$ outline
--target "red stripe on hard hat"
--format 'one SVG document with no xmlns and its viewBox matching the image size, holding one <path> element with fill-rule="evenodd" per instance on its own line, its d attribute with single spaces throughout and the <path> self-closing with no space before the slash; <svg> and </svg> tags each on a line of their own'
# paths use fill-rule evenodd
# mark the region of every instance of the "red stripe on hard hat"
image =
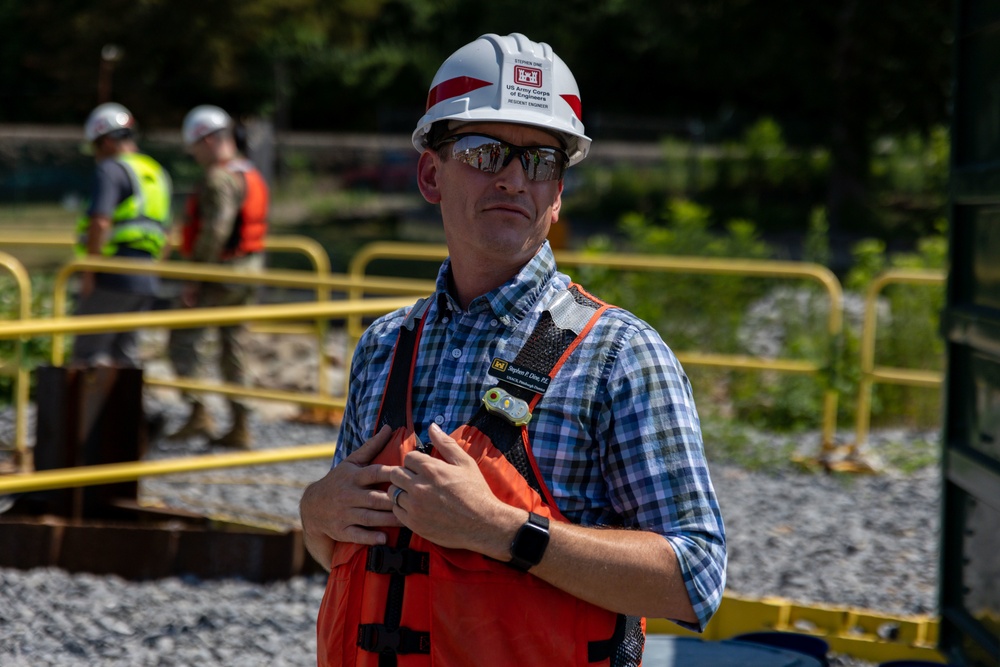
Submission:
<svg viewBox="0 0 1000 667">
<path fill-rule="evenodd" d="M 578 119 L 582 120 L 582 105 L 581 100 L 578 96 L 570 95 L 560 95 L 569 105 Z"/>
<path fill-rule="evenodd" d="M 447 80 L 437 85 L 429 91 L 426 106 L 428 110 L 436 104 L 446 99 L 462 95 L 492 84 L 491 82 L 469 77 L 462 76 Z"/>
</svg>

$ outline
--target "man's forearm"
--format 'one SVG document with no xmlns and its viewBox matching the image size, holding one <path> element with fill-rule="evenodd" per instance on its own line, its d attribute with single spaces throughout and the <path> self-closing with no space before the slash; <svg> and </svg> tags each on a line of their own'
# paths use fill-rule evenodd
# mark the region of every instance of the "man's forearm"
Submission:
<svg viewBox="0 0 1000 667">
<path fill-rule="evenodd" d="M 697 621 L 676 555 L 670 543 L 660 535 L 648 531 L 596 528 L 553 522 L 550 527 L 550 541 L 543 560 L 531 570 L 534 575 L 577 597 L 610 610 L 630 615 L 679 620 L 693 623 Z"/>
<path fill-rule="evenodd" d="M 543 558 L 530 572 L 560 589 L 588 602 L 613 611 L 630 615 L 672 619 L 693 623 L 697 621 L 674 550 L 669 542 L 660 535 L 647 531 L 588 527 L 552 521 L 550 525 L 550 539 Z M 509 546 L 520 524 L 501 519 L 506 525 L 499 530 L 500 539 L 492 543 L 488 556 L 505 561 L 510 559 Z M 518 511 L 518 518 L 527 514 Z"/>
<path fill-rule="evenodd" d="M 106 217 L 97 215 L 90 217 L 90 222 L 87 235 L 87 254 L 101 256 L 102 250 L 107 232 L 111 227 L 111 219 Z"/>
</svg>

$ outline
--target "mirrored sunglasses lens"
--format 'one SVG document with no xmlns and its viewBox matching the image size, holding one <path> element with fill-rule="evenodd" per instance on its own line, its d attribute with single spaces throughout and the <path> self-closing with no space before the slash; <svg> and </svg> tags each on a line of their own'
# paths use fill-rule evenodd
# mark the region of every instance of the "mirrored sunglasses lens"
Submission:
<svg viewBox="0 0 1000 667">
<path fill-rule="evenodd" d="M 561 178 L 566 162 L 564 154 L 557 149 L 548 147 L 528 148 L 520 148 L 491 137 L 479 135 L 460 136 L 451 142 L 451 157 L 456 160 L 486 173 L 498 173 L 508 164 L 514 151 L 530 180 L 539 181 L 557 180 Z"/>
<path fill-rule="evenodd" d="M 494 173 L 500 169 L 509 149 L 501 143 L 487 137 L 471 136 L 459 139 L 452 144 L 452 158 L 485 172 Z"/>
<path fill-rule="evenodd" d="M 523 160 L 529 179 L 539 181 L 557 180 L 561 177 L 563 164 L 562 156 L 553 149 L 534 149 L 524 151 Z"/>
</svg>

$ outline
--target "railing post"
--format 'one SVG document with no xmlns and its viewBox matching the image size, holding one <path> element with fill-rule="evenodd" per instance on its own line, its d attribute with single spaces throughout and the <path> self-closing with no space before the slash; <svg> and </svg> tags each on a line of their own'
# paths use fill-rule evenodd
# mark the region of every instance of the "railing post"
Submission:
<svg viewBox="0 0 1000 667">
<path fill-rule="evenodd" d="M 15 428 L 13 448 L 15 453 L 15 467 L 23 473 L 31 469 L 27 444 L 27 408 L 29 400 L 30 378 L 24 363 L 24 348 L 25 336 L 16 340 L 14 359 L 15 369 L 13 374 L 14 384 Z M 13 256 L 0 251 L 0 263 L 12 276 L 18 285 L 19 295 L 19 309 L 20 319 L 26 320 L 31 318 L 32 296 L 30 278 L 24 266 Z"/>
</svg>

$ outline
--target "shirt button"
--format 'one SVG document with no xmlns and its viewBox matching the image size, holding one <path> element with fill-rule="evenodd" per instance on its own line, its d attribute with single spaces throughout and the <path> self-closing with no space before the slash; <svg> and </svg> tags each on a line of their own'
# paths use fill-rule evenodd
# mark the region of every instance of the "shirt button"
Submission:
<svg viewBox="0 0 1000 667">
<path fill-rule="evenodd" d="M 463 350 L 455 348 L 457 349 L 453 349 L 451 353 L 453 358 L 457 359 L 461 357 L 462 355 L 462 351 Z"/>
<path fill-rule="evenodd" d="M 450 318 L 446 316 L 442 318 L 442 323 L 446 324 L 449 322 Z"/>
<path fill-rule="evenodd" d="M 491 326 L 495 327 L 498 326 L 499 323 L 497 319 L 492 319 L 491 322 Z"/>
<path fill-rule="evenodd" d="M 443 415 L 439 415 L 434 418 L 434 422 L 440 426 L 444 423 L 444 417 Z"/>
</svg>

